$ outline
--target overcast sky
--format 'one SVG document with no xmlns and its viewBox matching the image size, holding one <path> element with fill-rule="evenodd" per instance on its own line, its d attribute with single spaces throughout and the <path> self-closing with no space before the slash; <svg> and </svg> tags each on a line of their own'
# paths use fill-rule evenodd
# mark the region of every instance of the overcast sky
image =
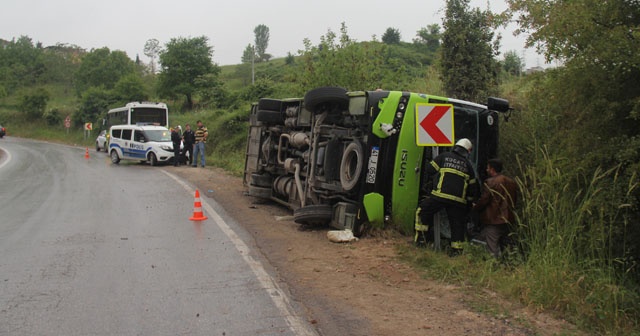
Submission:
<svg viewBox="0 0 640 336">
<path fill-rule="evenodd" d="M 46 46 L 62 43 L 74 44 L 88 50 L 104 47 L 125 51 L 133 60 L 138 54 L 143 61 L 149 61 L 143 52 L 145 42 L 152 38 L 158 39 L 162 46 L 172 38 L 206 36 L 214 50 L 213 61 L 219 65 L 238 64 L 246 45 L 255 43 L 253 29 L 260 24 L 266 25 L 271 32 L 267 52 L 276 57 L 284 57 L 289 52 L 296 54 L 303 46 L 303 39 L 308 38 L 315 43 L 330 29 L 338 34 L 341 22 L 346 22 L 349 36 L 358 41 L 368 41 L 375 35 L 380 38 L 388 27 L 398 28 L 402 40 L 410 42 L 420 28 L 435 23 L 442 25 L 445 0 L 368 0 L 364 1 L 332 0 L 315 1 L 301 0 L 180 0 L 176 1 L 162 0 L 0 0 L 0 38 L 7 40 L 25 35 Z M 527 68 L 538 65 L 544 66 L 544 58 L 535 54 L 534 50 L 525 50 L 523 37 L 512 37 L 513 28 L 503 31 L 502 51 L 516 50 L 520 56 L 524 55 Z M 490 0 L 490 9 L 495 12 L 503 11 L 506 7 L 504 0 Z M 486 9 L 487 0 L 471 0 L 471 6 Z"/>
</svg>

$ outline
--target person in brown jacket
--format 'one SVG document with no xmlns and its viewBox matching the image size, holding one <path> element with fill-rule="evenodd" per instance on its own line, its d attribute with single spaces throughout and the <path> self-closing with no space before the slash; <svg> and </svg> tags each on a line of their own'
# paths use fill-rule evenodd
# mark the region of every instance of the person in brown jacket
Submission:
<svg viewBox="0 0 640 336">
<path fill-rule="evenodd" d="M 474 204 L 473 209 L 478 212 L 480 221 L 483 226 L 480 236 L 485 238 L 489 252 L 498 258 L 501 252 L 500 241 L 510 233 L 509 226 L 515 223 L 514 207 L 517 201 L 517 183 L 511 178 L 502 174 L 503 162 L 498 158 L 488 160 L 486 170 L 489 177 L 485 181 L 480 199 Z"/>
</svg>

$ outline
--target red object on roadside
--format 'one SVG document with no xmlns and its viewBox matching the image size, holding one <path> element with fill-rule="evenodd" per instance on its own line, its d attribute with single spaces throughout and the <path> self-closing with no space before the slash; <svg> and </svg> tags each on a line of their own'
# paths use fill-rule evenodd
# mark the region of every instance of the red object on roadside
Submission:
<svg viewBox="0 0 640 336">
<path fill-rule="evenodd" d="M 195 192 L 194 209 L 193 217 L 189 218 L 189 219 L 193 221 L 199 221 L 206 220 L 207 218 L 203 213 L 202 208 L 199 191 L 197 189 Z"/>
</svg>

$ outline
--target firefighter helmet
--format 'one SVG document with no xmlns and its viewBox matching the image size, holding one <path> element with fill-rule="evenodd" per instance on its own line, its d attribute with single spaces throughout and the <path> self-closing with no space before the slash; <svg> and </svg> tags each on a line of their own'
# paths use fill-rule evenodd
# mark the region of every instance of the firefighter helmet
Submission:
<svg viewBox="0 0 640 336">
<path fill-rule="evenodd" d="M 455 145 L 458 146 L 465 148 L 469 153 L 472 150 L 473 146 L 470 140 L 466 138 L 461 138 L 463 139 L 458 140 Z"/>
</svg>

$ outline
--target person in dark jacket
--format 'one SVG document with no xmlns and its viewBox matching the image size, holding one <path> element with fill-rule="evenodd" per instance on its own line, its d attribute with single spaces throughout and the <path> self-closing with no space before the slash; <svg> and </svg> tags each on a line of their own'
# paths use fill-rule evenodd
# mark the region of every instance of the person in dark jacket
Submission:
<svg viewBox="0 0 640 336">
<path fill-rule="evenodd" d="M 180 150 L 182 138 L 179 132 L 178 126 L 171 129 L 171 138 L 173 145 L 174 158 L 173 163 L 174 161 L 174 166 L 179 166 L 180 156 Z"/>
<path fill-rule="evenodd" d="M 517 184 L 513 179 L 502 174 L 503 164 L 500 159 L 490 159 L 487 164 L 486 171 L 489 177 L 485 181 L 480 199 L 473 205 L 473 209 L 479 212 L 479 216 L 480 222 L 483 226 L 480 236 L 485 239 L 489 252 L 497 258 L 501 253 L 501 240 L 508 236 L 510 227 L 515 221 L 514 209 L 517 201 Z"/>
<path fill-rule="evenodd" d="M 192 163 L 193 159 L 193 148 L 195 141 L 195 134 L 191 129 L 190 125 L 186 123 L 185 128 L 185 130 L 182 136 L 184 142 L 184 146 L 183 157 L 184 162 L 190 165 Z M 189 153 L 189 157 L 187 161 L 187 157 L 187 152 Z"/>
<path fill-rule="evenodd" d="M 421 201 L 416 212 L 415 241 L 418 246 L 426 244 L 428 230 L 433 228 L 433 216 L 441 210 L 446 209 L 451 231 L 451 255 L 457 255 L 462 253 L 466 230 L 466 224 L 471 204 L 477 197 L 478 191 L 474 169 L 468 158 L 473 146 L 469 139 L 463 138 L 456 143 L 452 151 L 439 154 L 426 168 L 427 177 L 435 177 L 430 196 Z"/>
</svg>

